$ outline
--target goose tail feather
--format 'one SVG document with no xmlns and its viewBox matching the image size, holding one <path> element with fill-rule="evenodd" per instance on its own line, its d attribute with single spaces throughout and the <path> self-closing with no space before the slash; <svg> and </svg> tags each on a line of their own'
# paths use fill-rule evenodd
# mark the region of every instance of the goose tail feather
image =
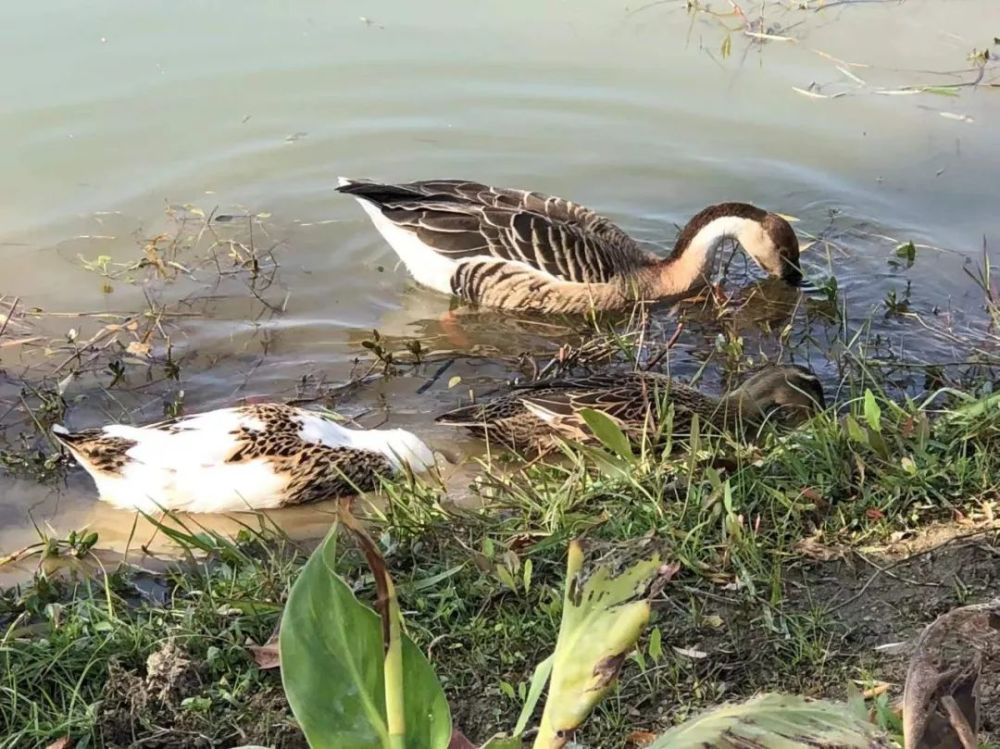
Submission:
<svg viewBox="0 0 1000 749">
<path fill-rule="evenodd" d="M 93 436 L 93 432 L 72 432 L 62 424 L 56 424 L 51 427 L 51 432 L 53 436 L 58 442 L 67 447 L 73 447 L 77 443 Z"/>
<path fill-rule="evenodd" d="M 337 191 L 364 200 L 380 205 L 384 205 L 395 201 L 420 199 L 426 197 L 419 192 L 402 185 L 381 184 L 365 180 L 358 180 L 339 176 Z"/>
</svg>

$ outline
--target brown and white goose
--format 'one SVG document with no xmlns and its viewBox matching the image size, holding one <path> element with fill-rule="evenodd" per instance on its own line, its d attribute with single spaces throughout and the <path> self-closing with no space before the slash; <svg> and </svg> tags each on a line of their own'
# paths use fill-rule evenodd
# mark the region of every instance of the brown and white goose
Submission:
<svg viewBox="0 0 1000 749">
<path fill-rule="evenodd" d="M 410 432 L 399 429 L 349 429 L 318 413 L 274 402 L 220 409 L 143 427 L 115 424 L 73 433 L 58 425 L 52 432 L 94 479 L 101 499 L 120 508 L 154 513 L 165 509 L 200 513 L 227 512 L 276 508 L 367 491 L 379 487 L 380 477 L 408 470 L 421 474 L 435 468 L 434 454 L 426 444 Z"/>
<path fill-rule="evenodd" d="M 746 203 L 723 203 L 707 207 L 693 217 L 680 233 L 670 257 L 663 259 L 647 251 L 607 218 L 568 200 L 527 191 L 498 188 L 467 181 L 435 180 L 393 185 L 341 178 L 338 190 L 355 197 L 419 283 L 443 293 L 457 295 L 466 302 L 509 310 L 566 313 L 624 309 L 641 300 L 673 302 L 692 296 L 708 284 L 717 248 L 725 238 L 735 238 L 764 270 L 796 286 L 801 280 L 798 239 L 784 218 Z"/>
</svg>

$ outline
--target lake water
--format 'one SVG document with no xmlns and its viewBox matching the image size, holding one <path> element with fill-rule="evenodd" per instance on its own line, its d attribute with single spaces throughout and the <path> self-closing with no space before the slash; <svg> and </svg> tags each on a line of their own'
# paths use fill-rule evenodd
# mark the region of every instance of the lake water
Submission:
<svg viewBox="0 0 1000 749">
<path fill-rule="evenodd" d="M 999 54 L 1000 4 L 993 0 L 744 4 L 746 20 L 718 1 L 714 14 L 689 12 L 685 3 L 557 2 L 317 2 L 200 3 L 51 0 L 8 5 L 0 30 L 0 131 L 2 304 L 16 307 L 0 338 L 0 397 L 7 439 L 49 448 L 33 431 L 23 405 L 23 380 L 62 382 L 70 427 L 91 426 L 111 418 L 152 421 L 180 396 L 188 412 L 262 395 L 287 398 L 351 379 L 373 328 L 438 352 L 458 347 L 484 356 L 456 361 L 440 374 L 438 362 L 343 394 L 336 406 L 368 426 L 386 420 L 438 437 L 462 438 L 429 423 L 433 414 L 512 372 L 508 357 L 556 350 L 560 329 L 491 315 L 472 317 L 459 333 L 439 324 L 449 299 L 415 287 L 357 205 L 333 190 L 338 175 L 396 180 L 457 177 L 562 195 L 595 208 L 660 252 L 668 251 L 679 225 L 707 203 L 743 199 L 795 217 L 801 238 L 821 237 L 804 255 L 807 275 L 818 285 L 835 275 L 850 325 L 873 313 L 883 350 L 917 363 L 964 360 L 969 349 L 958 341 L 986 330 L 981 291 L 966 274 L 987 250 L 999 262 L 1000 70 L 992 60 L 969 60 L 974 49 Z M 86 525 L 101 532 L 101 545 L 121 549 L 132 532 L 132 516 L 99 504 L 81 470 L 56 485 L 0 475 L 0 553 L 37 540 L 32 522 L 57 534 Z M 100 357 L 74 359 L 74 349 L 111 324 L 124 324 L 123 343 L 151 328 L 149 318 L 129 318 L 152 304 L 165 312 L 161 325 L 126 356 L 121 382 Z M 716 329 L 705 320 L 686 331 L 670 359 L 676 371 L 691 373 L 711 354 Z M 792 341 L 812 340 L 813 352 L 799 355 L 827 374 L 837 374 L 820 354 L 837 333 L 795 314 Z M 276 513 L 293 532 L 321 532 L 329 520 L 320 507 Z M 160 233 L 168 283 L 149 269 L 125 270 Z M 232 263 L 230 238 L 255 249 L 259 274 Z M 776 351 L 772 334 L 748 330 L 748 348 Z M 886 316 L 882 301 L 892 293 L 916 315 Z M 915 242 L 914 265 L 893 261 L 898 244 Z M 164 378 L 167 334 L 180 378 Z M 980 85 L 913 94 L 912 89 L 975 82 Z M 233 217 L 201 231 L 201 215 Z M 169 253 L 170 237 L 187 243 L 195 248 Z M 147 342 L 157 365 L 140 366 Z M 83 376 L 65 380 L 83 361 Z"/>
</svg>

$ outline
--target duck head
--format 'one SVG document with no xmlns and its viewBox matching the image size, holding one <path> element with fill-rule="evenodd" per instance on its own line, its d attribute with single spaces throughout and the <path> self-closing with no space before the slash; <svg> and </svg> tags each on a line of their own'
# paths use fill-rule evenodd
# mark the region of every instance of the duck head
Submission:
<svg viewBox="0 0 1000 749">
<path fill-rule="evenodd" d="M 821 382 L 813 372 L 805 367 L 794 365 L 769 365 L 753 374 L 736 391 L 745 403 L 750 403 L 769 420 L 791 427 L 802 423 L 827 407 Z"/>
</svg>

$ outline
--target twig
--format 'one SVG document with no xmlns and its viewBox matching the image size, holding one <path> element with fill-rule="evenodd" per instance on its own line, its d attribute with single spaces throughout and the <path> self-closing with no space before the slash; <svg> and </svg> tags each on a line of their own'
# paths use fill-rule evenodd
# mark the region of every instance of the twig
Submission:
<svg viewBox="0 0 1000 749">
<path fill-rule="evenodd" d="M 1 339 L 15 313 L 16 308 L 20 300 L 20 297 L 15 297 L 4 319 L 2 328 L 0 326 L 0 337 Z"/>
<path fill-rule="evenodd" d="M 427 381 L 417 388 L 416 393 L 418 394 L 422 394 L 432 387 L 456 361 L 456 357 L 452 357 L 439 366 L 432 376 L 426 380 Z"/>
</svg>

